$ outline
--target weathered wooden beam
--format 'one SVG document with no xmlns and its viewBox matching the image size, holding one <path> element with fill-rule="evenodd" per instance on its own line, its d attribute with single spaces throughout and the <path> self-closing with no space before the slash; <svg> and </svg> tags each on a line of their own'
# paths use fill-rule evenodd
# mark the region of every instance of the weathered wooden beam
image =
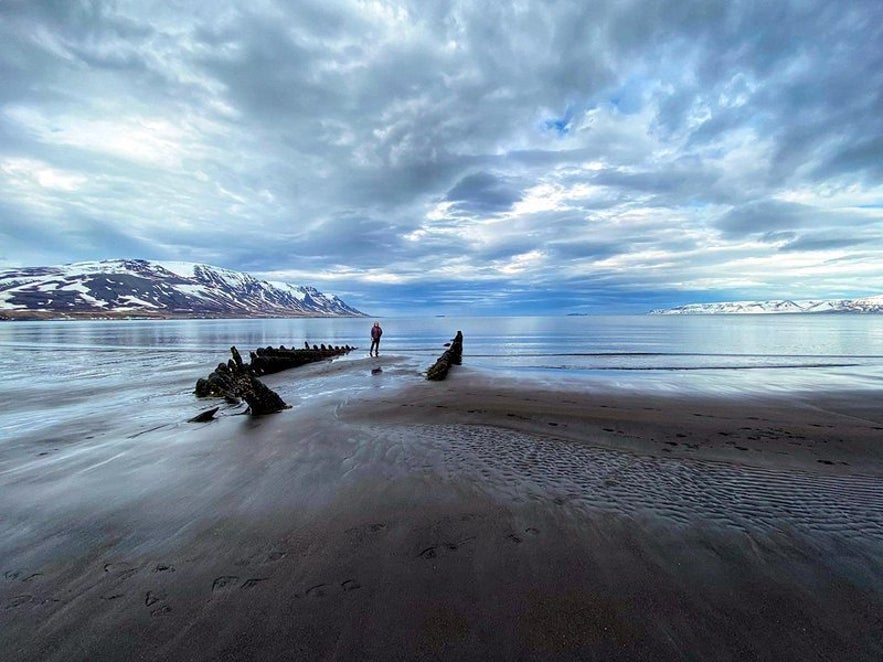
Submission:
<svg viewBox="0 0 883 662">
<path fill-rule="evenodd" d="M 463 337 L 462 332 L 458 330 L 456 335 L 452 341 L 448 344 L 448 347 L 431 367 L 427 369 L 426 376 L 426 380 L 436 381 L 440 381 L 446 378 L 451 365 L 462 365 L 462 351 Z"/>
<path fill-rule="evenodd" d="M 250 354 L 250 363 L 244 363 L 240 354 L 236 347 L 231 347 L 232 358 L 226 363 L 219 363 L 215 370 L 206 377 L 198 380 L 195 387 L 196 397 L 224 397 L 228 402 L 237 403 L 240 398 L 246 401 L 252 414 L 257 415 L 275 412 L 288 407 L 282 398 L 258 379 L 259 375 L 271 374 L 295 367 L 345 354 L 355 348 L 348 345 L 341 347 L 323 346 L 303 349 L 271 348 L 259 348 Z"/>
<path fill-rule="evenodd" d="M 328 347 L 324 345 L 310 349 L 287 349 L 283 347 L 277 348 L 260 348 L 251 354 L 251 365 L 253 372 L 257 375 L 271 374 L 303 365 L 346 354 L 354 348 L 347 345 L 340 347 Z"/>
</svg>

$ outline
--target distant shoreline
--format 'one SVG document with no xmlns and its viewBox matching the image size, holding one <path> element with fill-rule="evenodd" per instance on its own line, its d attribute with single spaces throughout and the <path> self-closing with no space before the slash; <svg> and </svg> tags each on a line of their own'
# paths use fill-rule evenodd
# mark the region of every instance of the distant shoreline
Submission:
<svg viewBox="0 0 883 662">
<path fill-rule="evenodd" d="M 672 309 L 674 311 L 650 311 L 645 315 L 674 317 L 681 316 L 708 317 L 712 316 L 745 317 L 750 316 L 757 317 L 770 316 L 768 317 L 781 316 L 824 316 L 833 315 L 837 316 L 864 315 L 878 315 L 883 314 L 883 310 L 876 311 L 844 310 L 804 311 L 765 311 L 739 312 L 735 311 L 727 312 L 720 311 L 692 312 L 683 312 Z"/>
<path fill-rule="evenodd" d="M 719 301 L 703 303 L 691 303 L 678 306 L 651 310 L 649 315 L 699 315 L 758 314 L 876 314 L 883 313 L 883 294 L 860 297 L 836 299 L 790 299 Z"/>
<path fill-rule="evenodd" d="M 362 319 L 370 317 L 369 315 L 310 315 L 269 315 L 265 316 L 255 315 L 232 316 L 228 314 L 211 315 L 175 314 L 160 314 L 152 315 L 140 314 L 136 315 L 116 314 L 95 315 L 89 314 L 70 314 L 63 316 L 35 311 L 22 311 L 21 315 L 10 316 L 8 312 L 0 313 L 0 322 L 44 321 L 51 322 L 78 321 L 146 321 L 155 320 L 159 321 L 168 320 L 233 320 L 266 319 Z"/>
</svg>

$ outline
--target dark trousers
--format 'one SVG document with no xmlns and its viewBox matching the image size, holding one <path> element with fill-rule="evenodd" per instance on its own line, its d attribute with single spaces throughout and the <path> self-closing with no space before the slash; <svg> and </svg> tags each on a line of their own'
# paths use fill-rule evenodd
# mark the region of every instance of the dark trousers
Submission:
<svg viewBox="0 0 883 662">
<path fill-rule="evenodd" d="M 369 355 L 376 353 L 379 357 L 379 350 L 380 338 L 377 339 L 372 339 L 371 343 L 371 347 L 369 351 Z"/>
</svg>

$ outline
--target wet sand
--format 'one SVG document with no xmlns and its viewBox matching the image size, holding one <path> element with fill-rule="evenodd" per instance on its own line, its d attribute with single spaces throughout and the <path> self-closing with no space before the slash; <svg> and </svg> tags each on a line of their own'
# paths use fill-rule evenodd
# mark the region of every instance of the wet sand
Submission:
<svg viewBox="0 0 883 662">
<path fill-rule="evenodd" d="M 371 378 L 369 360 L 329 365 L 358 379 L 374 379 L 377 388 L 300 403 L 289 411 L 258 419 L 229 415 L 207 424 L 185 424 L 61 452 L 15 446 L 0 463 L 4 534 L 0 547 L 0 646 L 10 660 L 225 659 L 524 659 L 675 660 L 679 659 L 876 660 L 883 656 L 883 409 L 865 395 L 739 399 L 554 389 L 457 369 L 442 384 L 401 377 L 395 357 L 383 357 L 384 374 Z"/>
</svg>

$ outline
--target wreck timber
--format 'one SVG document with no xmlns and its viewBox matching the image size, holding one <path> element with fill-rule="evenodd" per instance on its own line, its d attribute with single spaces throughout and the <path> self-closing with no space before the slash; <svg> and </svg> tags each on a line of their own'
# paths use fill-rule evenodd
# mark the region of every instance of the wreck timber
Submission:
<svg viewBox="0 0 883 662">
<path fill-rule="evenodd" d="M 336 357 L 347 353 L 355 348 L 346 345 L 342 347 L 321 345 L 306 346 L 302 349 L 288 349 L 283 346 L 276 348 L 269 347 L 259 348 L 250 354 L 250 365 L 253 372 L 256 376 L 271 374 L 330 358 Z"/>
<path fill-rule="evenodd" d="M 206 377 L 198 379 L 194 390 L 196 397 L 223 397 L 228 403 L 238 403 L 240 399 L 247 401 L 251 415 L 261 415 L 276 412 L 289 407 L 279 395 L 260 381 L 257 376 L 271 374 L 345 354 L 356 348 L 347 345 L 343 346 L 309 345 L 305 343 L 305 349 L 289 349 L 283 346 L 260 348 L 250 353 L 250 363 L 245 363 L 236 347 L 231 347 L 232 358 L 225 363 L 219 363 L 215 370 Z"/>
<path fill-rule="evenodd" d="M 451 366 L 462 364 L 462 352 L 463 336 L 461 331 L 458 331 L 456 335 L 448 345 L 448 347 L 431 367 L 427 369 L 426 375 L 426 379 L 432 381 L 440 381 L 445 379 Z"/>
</svg>

